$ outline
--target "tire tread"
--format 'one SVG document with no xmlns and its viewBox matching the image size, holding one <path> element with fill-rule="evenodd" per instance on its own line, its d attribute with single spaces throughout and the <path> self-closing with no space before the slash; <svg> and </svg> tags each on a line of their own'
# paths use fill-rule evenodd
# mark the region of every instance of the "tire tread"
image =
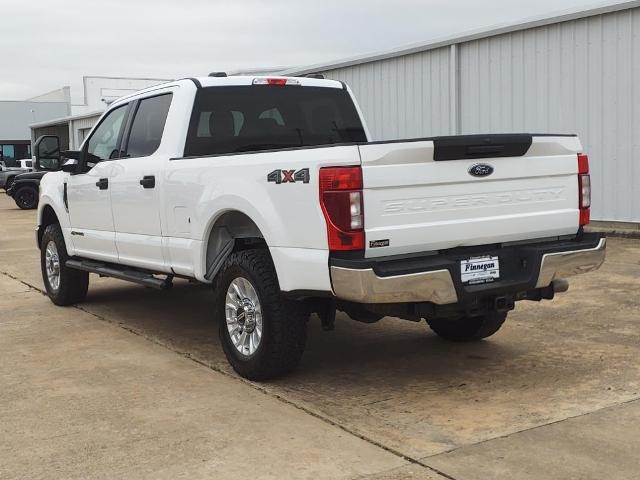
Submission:
<svg viewBox="0 0 640 480">
<path fill-rule="evenodd" d="M 69 268 L 65 265 L 66 261 L 69 257 L 66 250 L 66 246 L 61 228 L 59 224 L 52 224 L 47 226 L 42 237 L 41 250 L 41 267 L 44 284 L 48 295 L 54 304 L 61 306 L 65 306 L 79 303 L 83 301 L 87 295 L 89 282 L 89 273 L 82 271 Z M 46 275 L 45 262 L 45 255 L 46 245 L 51 239 L 55 242 L 58 252 L 61 270 L 60 277 L 60 286 L 57 292 L 54 292 L 50 289 Z"/>
<path fill-rule="evenodd" d="M 309 314 L 302 304 L 284 297 L 281 292 L 272 260 L 267 249 L 250 249 L 233 252 L 229 255 L 217 276 L 214 285 L 218 301 L 216 307 L 218 313 L 219 331 L 225 355 L 236 372 L 250 380 L 265 380 L 289 373 L 297 366 L 302 356 L 306 341 L 307 321 Z M 224 308 L 227 287 L 232 279 L 227 277 L 238 267 L 252 276 L 260 299 L 265 320 L 268 324 L 264 328 L 262 351 L 254 358 L 247 360 L 240 359 L 235 352 L 235 348 L 228 338 Z"/>
<path fill-rule="evenodd" d="M 17 206 L 21 209 L 26 210 L 35 209 L 38 204 L 38 196 L 39 192 L 33 186 L 27 185 L 21 186 L 23 187 L 18 187 L 13 196 L 15 202 Z M 21 205 L 17 200 L 20 196 L 20 192 L 24 190 L 30 190 L 35 191 L 35 200 L 33 204 L 25 205 Z"/>
</svg>

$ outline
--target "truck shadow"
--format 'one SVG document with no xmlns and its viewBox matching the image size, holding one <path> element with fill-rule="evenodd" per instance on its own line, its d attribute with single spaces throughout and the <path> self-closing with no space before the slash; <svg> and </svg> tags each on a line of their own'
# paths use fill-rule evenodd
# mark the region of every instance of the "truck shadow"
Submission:
<svg viewBox="0 0 640 480">
<path fill-rule="evenodd" d="M 309 325 L 307 347 L 299 368 L 287 376 L 260 384 L 263 391 L 352 431 L 374 438 L 401 451 L 413 452 L 418 456 L 450 449 L 457 445 L 525 429 L 569 416 L 577 415 L 609 403 L 613 392 L 623 399 L 635 394 L 638 375 L 637 342 L 630 348 L 628 339 L 609 335 L 607 345 L 602 340 L 603 330 L 592 332 L 574 319 L 587 315 L 573 301 L 555 306 L 519 306 L 500 332 L 483 342 L 459 344 L 446 342 L 432 334 L 424 322 L 416 323 L 388 318 L 372 325 L 356 323 L 340 313 L 333 332 L 322 332 L 319 319 L 312 316 Z M 213 317 L 213 301 L 211 288 L 179 282 L 169 291 L 161 292 L 102 279 L 92 282 L 88 298 L 81 308 L 127 328 L 218 371 L 235 376 L 224 356 L 217 335 L 218 324 Z M 594 310 L 589 317 L 600 325 L 599 313 L 605 310 Z M 218 376 L 211 374 L 214 385 Z"/>
<path fill-rule="evenodd" d="M 447 385 L 453 378 L 484 367 L 489 363 L 496 367 L 502 362 L 519 354 L 516 349 L 503 342 L 492 340 L 475 343 L 456 344 L 444 341 L 431 332 L 425 322 L 417 323 L 387 318 L 373 325 L 361 324 L 350 319 L 344 314 L 338 313 L 335 331 L 324 332 L 317 317 L 313 315 L 309 322 L 307 346 L 301 365 L 294 373 L 273 383 L 285 385 L 292 382 L 313 383 L 327 377 L 348 379 L 351 390 L 357 385 L 385 384 L 429 378 L 433 381 L 440 377 Z M 107 280 L 93 281 L 89 294 L 82 308 L 114 323 L 120 324 L 172 349 L 225 372 L 232 372 L 224 357 L 217 334 L 218 324 L 213 311 L 213 297 L 210 287 L 178 281 L 171 290 L 161 292 Z"/>
</svg>

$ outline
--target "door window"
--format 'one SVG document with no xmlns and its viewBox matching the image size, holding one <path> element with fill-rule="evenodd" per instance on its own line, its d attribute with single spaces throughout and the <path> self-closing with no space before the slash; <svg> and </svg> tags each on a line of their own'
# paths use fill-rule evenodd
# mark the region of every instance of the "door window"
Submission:
<svg viewBox="0 0 640 480">
<path fill-rule="evenodd" d="M 93 166 L 95 163 L 106 160 L 118 158 L 118 143 L 120 132 L 122 128 L 127 108 L 126 104 L 111 111 L 97 127 L 89 139 L 87 145 L 88 162 L 87 163 L 89 167 Z"/>
<path fill-rule="evenodd" d="M 126 150 L 126 157 L 143 157 L 151 155 L 157 150 L 160 145 L 172 97 L 171 93 L 143 99 L 139 103 L 132 125 Z"/>
</svg>

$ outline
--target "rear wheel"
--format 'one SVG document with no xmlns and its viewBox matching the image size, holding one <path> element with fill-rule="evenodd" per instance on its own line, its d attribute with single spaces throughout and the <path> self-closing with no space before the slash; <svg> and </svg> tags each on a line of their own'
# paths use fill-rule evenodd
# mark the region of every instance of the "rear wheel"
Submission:
<svg viewBox="0 0 640 480">
<path fill-rule="evenodd" d="M 264 380 L 288 373 L 298 365 L 304 350 L 309 313 L 301 304 L 286 298 L 281 294 L 276 274 L 271 258 L 266 250 L 245 250 L 230 254 L 217 277 L 215 290 L 217 295 L 216 312 L 218 317 L 220 339 L 227 359 L 237 373 L 250 380 Z"/>
<path fill-rule="evenodd" d="M 38 204 L 38 193 L 37 189 L 31 186 L 22 186 L 17 189 L 14 195 L 14 199 L 17 206 L 22 209 L 35 209 Z"/>
<path fill-rule="evenodd" d="M 61 229 L 58 224 L 51 224 L 45 229 L 41 244 L 41 267 L 43 280 L 47 294 L 54 304 L 64 306 L 82 302 L 85 298 L 88 290 L 89 278 L 89 273 L 84 271 L 76 270 L 66 267 L 66 262 L 68 258 L 66 247 Z"/>
<path fill-rule="evenodd" d="M 432 330 L 439 336 L 447 340 L 460 342 L 465 341 L 472 341 L 484 339 L 496 333 L 502 326 L 508 313 L 490 312 L 484 315 L 474 317 L 446 318 L 441 318 L 427 319 L 427 322 Z"/>
<path fill-rule="evenodd" d="M 8 190 L 12 183 L 13 183 L 14 179 L 14 177 L 10 177 L 6 180 L 5 189 L 6 190 Z"/>
</svg>

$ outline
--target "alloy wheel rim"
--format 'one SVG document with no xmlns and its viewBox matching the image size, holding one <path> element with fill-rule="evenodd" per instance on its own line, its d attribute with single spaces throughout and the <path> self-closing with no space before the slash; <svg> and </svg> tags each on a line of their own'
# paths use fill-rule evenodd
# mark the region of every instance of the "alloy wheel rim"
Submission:
<svg viewBox="0 0 640 480">
<path fill-rule="evenodd" d="M 240 354 L 246 357 L 252 356 L 260 346 L 263 330 L 263 319 L 260 301 L 257 293 L 250 281 L 243 277 L 236 277 L 230 284 L 227 290 L 225 308 L 226 324 L 232 344 Z"/>
<path fill-rule="evenodd" d="M 59 289 L 60 281 L 60 261 L 57 247 L 54 241 L 50 241 L 47 245 L 45 251 L 45 267 L 47 278 L 49 285 L 53 291 L 57 291 Z"/>
<path fill-rule="evenodd" d="M 33 193 L 28 190 L 22 192 L 18 199 L 21 205 L 27 207 L 31 205 L 34 199 L 33 197 L 34 197 Z"/>
</svg>

